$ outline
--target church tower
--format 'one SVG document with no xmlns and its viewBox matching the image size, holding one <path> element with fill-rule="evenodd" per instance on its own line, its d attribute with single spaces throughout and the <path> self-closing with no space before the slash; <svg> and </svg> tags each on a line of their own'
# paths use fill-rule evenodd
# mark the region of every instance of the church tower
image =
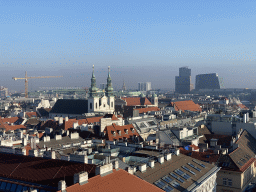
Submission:
<svg viewBox="0 0 256 192">
<path fill-rule="evenodd" d="M 99 109 L 99 99 L 97 91 L 98 91 L 97 87 L 96 86 L 96 79 L 94 73 L 94 64 L 93 66 L 93 70 L 91 80 L 91 88 L 89 89 L 90 91 L 88 101 L 88 112 L 91 113 L 95 111 L 98 111 Z"/>
<path fill-rule="evenodd" d="M 158 98 L 156 94 L 154 93 L 151 98 L 151 102 L 154 106 L 158 107 Z"/>
<path fill-rule="evenodd" d="M 107 82 L 107 86 L 105 90 L 106 90 L 106 95 L 108 99 L 109 112 L 110 111 L 112 113 L 114 113 L 115 105 L 115 99 L 113 93 L 112 80 L 110 76 L 110 65 L 108 68 L 108 75 Z"/>
</svg>

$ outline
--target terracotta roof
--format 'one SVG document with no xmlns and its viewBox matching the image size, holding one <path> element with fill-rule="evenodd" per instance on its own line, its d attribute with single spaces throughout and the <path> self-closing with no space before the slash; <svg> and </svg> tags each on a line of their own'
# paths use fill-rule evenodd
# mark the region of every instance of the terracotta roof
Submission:
<svg viewBox="0 0 256 192">
<path fill-rule="evenodd" d="M 145 97 L 146 98 L 136 97 L 122 97 L 121 99 L 125 101 L 126 101 L 127 105 L 127 106 L 131 106 L 144 105 L 152 105 L 152 103 Z"/>
<path fill-rule="evenodd" d="M 219 145 L 226 146 L 226 147 L 230 146 L 230 141 L 231 143 L 232 136 L 225 135 L 211 134 L 205 134 L 206 140 L 207 140 L 206 143 L 210 144 L 210 140 L 213 139 L 211 138 L 218 139 L 217 144 Z"/>
<path fill-rule="evenodd" d="M 153 111 L 159 111 L 161 110 L 157 107 L 150 107 L 146 108 L 137 108 L 133 110 L 138 110 L 140 114 L 141 113 L 145 113 Z"/>
<path fill-rule="evenodd" d="M 193 147 L 194 150 L 198 150 L 201 149 L 197 146 L 193 144 L 188 146 Z"/>
<path fill-rule="evenodd" d="M 102 118 L 111 118 L 111 120 L 120 120 L 113 114 L 107 114 Z M 120 117 L 119 116 L 119 118 L 120 118 Z"/>
<path fill-rule="evenodd" d="M 6 118 L 0 119 L 0 123 L 9 122 L 10 123 L 14 123 L 19 120 L 19 117 L 9 117 L 11 118 Z"/>
<path fill-rule="evenodd" d="M 176 111 L 179 111 L 180 110 L 184 112 L 186 110 L 192 111 L 196 111 L 200 112 L 202 111 L 201 107 L 197 104 L 196 104 L 191 100 L 185 100 L 187 101 L 183 101 L 171 102 L 168 106 L 174 107 Z"/>
<path fill-rule="evenodd" d="M 84 171 L 88 172 L 89 178 L 95 175 L 95 171 L 96 165 L 79 163 L 72 162 L 53 159 L 46 159 L 38 157 L 23 156 L 11 154 L 0 153 L 0 177 L 29 182 L 56 187 L 58 187 L 58 181 L 65 179 L 68 187 L 73 184 L 73 178 L 74 174 L 79 172 Z"/>
<path fill-rule="evenodd" d="M 29 118 L 35 117 L 39 117 L 38 116 L 37 112 L 26 112 L 26 116 Z"/>
<path fill-rule="evenodd" d="M 63 119 L 63 124 L 61 125 L 59 125 L 59 121 L 49 120 L 44 123 L 41 127 L 40 129 L 43 130 L 47 127 L 49 127 L 57 130 L 60 129 L 67 130 L 71 128 L 73 128 L 73 124 L 77 122 L 78 122 L 78 125 L 86 124 L 97 123 L 95 122 L 100 122 L 100 119 L 104 117 L 102 116 L 98 117 L 94 117 L 83 119 L 68 119 L 68 121 L 65 121 L 65 119 Z"/>
<path fill-rule="evenodd" d="M 209 151 L 204 152 L 192 151 L 185 150 L 185 149 L 181 147 L 179 152 L 183 154 L 199 160 L 211 163 L 216 163 L 218 160 L 220 156 L 220 154 L 214 154 L 213 152 Z"/>
<path fill-rule="evenodd" d="M 158 192 L 162 192 L 164 191 L 154 185 L 147 182 L 121 169 L 117 170 L 119 171 L 113 170 L 113 173 L 110 174 L 103 177 L 99 175 L 92 178 L 88 179 L 88 183 L 81 185 L 78 183 L 66 188 L 66 192 L 82 192 L 86 191 L 95 192 L 112 192 L 116 191 L 129 192 L 152 192 L 150 191 Z"/>
<path fill-rule="evenodd" d="M 103 116 L 99 116 L 101 117 L 94 117 L 88 118 L 86 119 L 88 124 L 93 123 L 99 122 L 97 123 L 99 123 L 101 118 L 103 118 Z"/>
<path fill-rule="evenodd" d="M 105 130 L 104 128 L 104 133 L 106 134 L 106 138 L 111 141 L 115 140 L 115 139 L 117 140 L 125 138 L 129 139 L 133 136 L 139 136 L 139 135 L 136 130 L 133 126 L 132 124 L 121 126 L 119 126 L 113 123 L 111 126 L 106 126 Z M 126 134 L 125 130 L 129 131 L 128 132 L 128 134 Z M 120 134 L 119 136 L 119 132 L 120 130 Z M 133 130 L 134 132 L 131 131 Z M 115 135 L 114 133 L 115 131 Z"/>
<path fill-rule="evenodd" d="M 242 109 L 248 109 L 245 105 L 241 104 L 238 104 L 237 106 Z"/>
</svg>

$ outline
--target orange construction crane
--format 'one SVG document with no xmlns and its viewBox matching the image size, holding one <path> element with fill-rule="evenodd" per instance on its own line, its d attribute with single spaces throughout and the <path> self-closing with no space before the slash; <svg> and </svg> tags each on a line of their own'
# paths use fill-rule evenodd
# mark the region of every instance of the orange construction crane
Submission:
<svg viewBox="0 0 256 192">
<path fill-rule="evenodd" d="M 32 79 L 43 78 L 55 78 L 64 77 L 62 76 L 44 76 L 32 77 L 28 77 L 27 74 L 27 70 L 25 73 L 25 78 L 22 78 L 14 77 L 11 79 L 17 80 L 21 79 L 25 79 L 25 98 L 28 98 L 28 79 Z"/>
</svg>

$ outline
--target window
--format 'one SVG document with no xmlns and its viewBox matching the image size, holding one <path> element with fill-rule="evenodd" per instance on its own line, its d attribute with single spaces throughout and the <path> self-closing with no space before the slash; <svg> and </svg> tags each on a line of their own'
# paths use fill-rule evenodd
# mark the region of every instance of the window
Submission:
<svg viewBox="0 0 256 192">
<path fill-rule="evenodd" d="M 159 187 L 159 188 L 163 188 L 166 184 L 162 181 L 161 180 L 156 182 L 155 181 L 155 185 Z"/>
<path fill-rule="evenodd" d="M 163 178 L 162 178 L 165 182 L 170 183 L 174 180 L 168 176 L 167 176 Z"/>
<path fill-rule="evenodd" d="M 228 186 L 232 186 L 232 179 L 228 179 Z"/>
<path fill-rule="evenodd" d="M 90 103 L 90 109 L 92 109 L 92 103 Z"/>
<path fill-rule="evenodd" d="M 227 183 L 227 178 L 223 178 L 223 185 L 225 185 L 226 187 Z"/>
<path fill-rule="evenodd" d="M 113 109 L 113 102 L 111 102 L 111 106 Z"/>
<path fill-rule="evenodd" d="M 96 103 L 96 107 L 95 107 L 97 110 L 97 101 Z"/>
<path fill-rule="evenodd" d="M 167 192 L 169 192 L 173 190 L 173 188 L 168 185 L 164 187 L 163 190 Z"/>
<path fill-rule="evenodd" d="M 106 107 L 104 103 L 103 107 L 105 108 Z"/>
</svg>

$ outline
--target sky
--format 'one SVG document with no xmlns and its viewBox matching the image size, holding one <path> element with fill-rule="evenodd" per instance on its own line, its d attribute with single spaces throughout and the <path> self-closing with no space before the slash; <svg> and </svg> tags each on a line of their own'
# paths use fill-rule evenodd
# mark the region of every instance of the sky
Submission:
<svg viewBox="0 0 256 192">
<path fill-rule="evenodd" d="M 175 77 L 179 72 L 179 67 L 188 66 L 192 72 L 192 83 L 194 83 L 196 74 L 217 73 L 223 80 L 224 88 L 256 88 L 256 66 L 255 62 L 256 52 L 256 2 L 252 0 L 170 0 L 146 1 L 142 0 L 116 1 L 96 0 L 92 1 L 78 0 L 0 0 L 0 85 L 16 91 L 24 91 L 24 80 L 13 81 L 12 77 L 24 77 L 27 70 L 28 76 L 64 76 L 60 78 L 38 79 L 29 79 L 29 91 L 46 87 L 89 87 L 92 70 L 92 65 L 95 65 L 95 74 L 98 88 L 101 83 L 106 83 L 108 67 L 110 65 L 113 87 L 120 90 L 124 80 L 128 89 L 136 89 L 139 82 L 151 82 L 154 89 L 175 89 Z"/>
</svg>

